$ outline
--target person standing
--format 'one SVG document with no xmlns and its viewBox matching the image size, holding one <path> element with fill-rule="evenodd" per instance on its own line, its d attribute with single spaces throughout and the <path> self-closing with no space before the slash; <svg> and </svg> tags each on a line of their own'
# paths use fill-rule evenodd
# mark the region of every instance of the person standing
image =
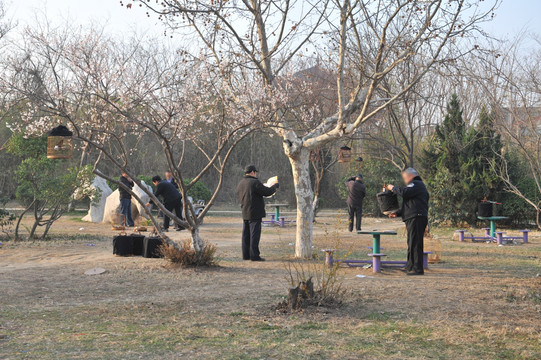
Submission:
<svg viewBox="0 0 541 360">
<path fill-rule="evenodd" d="M 424 275 L 423 261 L 424 247 L 424 238 L 425 230 L 428 224 L 429 194 L 427 188 L 416 170 L 412 168 L 408 168 L 402 172 L 402 177 L 406 186 L 399 186 L 387 185 L 387 189 L 399 196 L 403 197 L 402 207 L 398 212 L 389 214 L 389 217 L 393 218 L 401 216 L 406 225 L 407 231 L 408 252 L 406 269 L 407 275 Z"/>
<path fill-rule="evenodd" d="M 348 210 L 349 214 L 349 231 L 352 232 L 354 227 L 354 221 L 356 226 L 356 230 L 359 231 L 361 230 L 363 200 L 366 194 L 366 187 L 363 182 L 363 178 L 361 174 L 358 174 L 354 177 L 350 177 L 345 183 L 349 191 L 347 199 Z"/>
<path fill-rule="evenodd" d="M 132 196 L 128 190 L 121 186 L 119 186 L 119 190 L 121 210 L 120 211 L 124 218 L 124 225 L 128 227 L 134 227 L 134 222 L 132 216 L 132 211 L 131 204 Z M 134 186 L 134 183 L 127 173 L 123 171 L 121 176 L 119 180 L 124 186 L 130 190 L 132 190 Z"/>
<path fill-rule="evenodd" d="M 245 168 L 245 176 L 239 183 L 237 187 L 237 192 L 241 205 L 243 221 L 242 244 L 242 254 L 244 260 L 261 261 L 265 260 L 260 256 L 259 245 L 260 241 L 262 218 L 266 217 L 264 197 L 273 195 L 279 187 L 279 184 L 277 183 L 270 187 L 266 187 L 257 177 L 258 171 L 254 165 L 250 165 Z"/>
<path fill-rule="evenodd" d="M 165 181 L 166 181 L 173 184 L 177 189 L 179 188 L 178 183 L 177 185 L 176 181 L 172 175 L 173 174 L 169 171 L 165 171 Z"/>
<path fill-rule="evenodd" d="M 154 195 L 159 198 L 161 197 L 165 208 L 170 212 L 175 214 L 178 218 L 182 218 L 181 215 L 182 214 L 181 201 L 182 198 L 180 193 L 176 187 L 171 183 L 166 180 L 162 180 L 160 176 L 157 175 L 152 178 L 152 181 L 156 188 Z M 165 214 L 163 214 L 164 218 L 163 229 L 164 233 L 168 231 L 170 224 L 170 218 Z M 183 227 L 179 226 L 175 229 L 178 231 L 183 230 Z M 150 203 L 147 203 L 147 206 L 150 206 Z"/>
</svg>

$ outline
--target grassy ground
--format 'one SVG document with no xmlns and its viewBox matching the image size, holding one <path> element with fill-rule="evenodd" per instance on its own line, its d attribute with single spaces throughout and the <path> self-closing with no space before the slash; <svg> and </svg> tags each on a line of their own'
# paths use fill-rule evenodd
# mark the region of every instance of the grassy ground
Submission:
<svg viewBox="0 0 541 360">
<path fill-rule="evenodd" d="M 541 276 L 541 234 L 534 232 L 529 245 L 499 247 L 493 244 L 459 243 L 452 239 L 452 229 L 439 229 L 434 232 L 443 245 L 443 263 L 432 265 L 424 277 L 407 277 L 397 270 L 387 269 L 381 274 L 373 275 L 370 269 L 342 269 L 340 273 L 346 291 L 343 306 L 335 308 L 315 308 L 293 314 L 281 314 L 274 308 L 287 292 L 286 263 L 293 253 L 294 229 L 264 228 L 262 252 L 268 260 L 264 264 L 239 261 L 240 220 L 221 216 L 208 218 L 202 230 L 203 237 L 218 245 L 219 267 L 208 269 L 175 269 L 159 259 L 113 257 L 110 238 L 114 234 L 107 225 L 81 223 L 71 214 L 52 228 L 53 240 L 45 242 L 3 243 L 0 253 L 0 359 L 363 359 L 541 359 Z M 340 248 L 340 256 L 365 258 L 371 237 L 348 234 L 336 218 L 326 217 L 316 225 L 315 250 L 328 247 Z M 399 236 L 383 238 L 382 245 L 391 259 L 404 259 L 405 242 L 400 221 L 367 219 L 365 228 L 398 229 Z M 102 275 L 86 276 L 83 271 L 98 266 L 108 270 Z M 177 239 L 185 238 L 187 234 L 169 233 Z"/>
</svg>

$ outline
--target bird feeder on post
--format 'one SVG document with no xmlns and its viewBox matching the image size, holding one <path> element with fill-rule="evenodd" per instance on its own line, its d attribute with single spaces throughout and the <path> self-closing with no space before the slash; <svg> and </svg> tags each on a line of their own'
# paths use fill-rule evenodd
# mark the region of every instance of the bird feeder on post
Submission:
<svg viewBox="0 0 541 360">
<path fill-rule="evenodd" d="M 338 160 L 338 162 L 343 163 L 350 162 L 351 160 L 351 148 L 347 146 L 344 146 L 339 149 Z"/>
<path fill-rule="evenodd" d="M 72 156 L 73 146 L 73 142 L 72 138 L 73 134 L 65 125 L 60 125 L 54 128 L 47 133 L 47 158 L 52 159 L 70 159 Z"/>
</svg>

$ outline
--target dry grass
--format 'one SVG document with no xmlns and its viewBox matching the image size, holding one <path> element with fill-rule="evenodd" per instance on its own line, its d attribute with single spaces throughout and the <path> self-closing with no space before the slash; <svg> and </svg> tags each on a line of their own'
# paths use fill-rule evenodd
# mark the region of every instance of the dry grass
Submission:
<svg viewBox="0 0 541 360">
<path fill-rule="evenodd" d="M 0 254 L 0 359 L 11 359 L 277 359 L 541 359 L 541 278 L 535 276 L 541 267 L 541 233 L 534 232 L 529 245 L 499 247 L 492 244 L 459 243 L 451 240 L 453 229 L 435 229 L 434 234 L 443 244 L 442 263 L 431 266 L 424 277 L 412 279 L 397 270 L 388 269 L 375 276 L 370 269 L 340 267 L 342 289 L 347 290 L 341 307 L 310 307 L 299 313 L 281 313 L 271 310 L 272 305 L 283 299 L 289 285 L 289 275 L 283 264 L 293 253 L 294 228 L 265 228 L 261 246 L 266 262 L 258 263 L 241 260 L 240 251 L 241 220 L 233 218 L 211 218 L 205 222 L 201 236 L 218 244 L 216 256 L 220 258 L 220 267 L 176 268 L 163 259 L 121 258 L 112 256 L 110 228 L 62 220 L 54 237 L 63 239 L 44 242 L 4 242 Z M 342 231 L 337 257 L 365 258 L 371 241 L 370 236 L 359 236 Z M 334 235 L 328 236 L 324 227 L 332 227 L 335 218 L 321 218 L 316 226 L 315 251 L 334 246 Z M 403 259 L 405 255 L 405 238 L 400 236 L 383 237 L 382 246 L 391 259 Z M 365 219 L 366 229 L 399 229 L 403 224 L 387 220 Z M 61 232 L 76 233 L 80 227 L 101 230 L 107 237 L 76 236 L 67 237 Z M 108 271 L 102 275 L 85 276 L 84 271 L 94 267 L 103 267 Z M 184 235 L 174 233 L 178 242 Z"/>
<path fill-rule="evenodd" d="M 160 248 L 161 253 L 164 257 L 167 260 L 174 264 L 179 265 L 182 267 L 197 267 L 204 266 L 209 267 L 217 265 L 216 254 L 217 249 L 216 245 L 204 242 L 204 250 L 200 253 L 198 253 L 193 249 L 189 240 L 183 240 L 181 249 L 180 250 L 168 244 L 163 244 Z"/>
</svg>

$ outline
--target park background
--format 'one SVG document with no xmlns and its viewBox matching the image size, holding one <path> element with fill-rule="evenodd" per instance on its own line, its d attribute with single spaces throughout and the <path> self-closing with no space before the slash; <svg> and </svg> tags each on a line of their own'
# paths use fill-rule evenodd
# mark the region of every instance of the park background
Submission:
<svg viewBox="0 0 541 360">
<path fill-rule="evenodd" d="M 200 229 L 200 237 L 216 251 L 217 267 L 180 267 L 165 260 L 113 257 L 111 238 L 117 234 L 109 225 L 81 222 L 91 201 L 87 198 L 72 202 L 73 186 L 78 184 L 75 167 L 94 164 L 99 152 L 94 149 L 82 157 L 83 143 L 76 139 L 72 158 L 65 161 L 46 160 L 46 131 L 60 123 L 57 119 L 33 129 L 37 116 L 12 106 L 10 96 L 23 94 L 15 79 L 4 76 L 0 133 L 0 196 L 7 212 L 3 212 L 1 260 L 0 356 L 7 358 L 295 358 L 392 358 L 537 359 L 541 353 L 540 247 L 539 216 L 541 163 L 539 122 L 541 118 L 541 51 L 537 1 L 507 1 L 503 2 L 457 46 L 450 46 L 446 61 L 352 132 L 310 151 L 310 184 L 318 196 L 312 243 L 313 260 L 296 260 L 298 236 L 293 226 L 264 228 L 262 250 L 268 261 L 262 265 L 242 262 L 239 255 L 240 215 L 235 188 L 247 163 L 258 166 L 262 179 L 278 175 L 281 189 L 270 202 L 287 203 L 286 217 L 294 218 L 296 197 L 290 160 L 284 152 L 284 138 L 262 125 L 239 140 L 223 170 L 221 188 Z M 110 0 L 88 3 L 58 0 L 49 2 L 25 1 L 4 4 L 2 51 L 3 74 L 11 74 L 27 52 L 37 54 L 66 35 L 76 50 L 78 37 L 147 50 L 162 42 L 166 51 L 184 45 L 182 37 L 165 35 L 163 22 Z M 418 168 L 432 195 L 430 219 L 433 242 L 441 246 L 442 263 L 431 265 L 422 280 L 405 279 L 402 273 L 392 269 L 375 276 L 370 269 L 338 268 L 331 275 L 319 250 L 330 247 L 339 248 L 338 257 L 365 258 L 371 238 L 347 233 L 343 180 L 357 173 L 363 174 L 369 191 L 365 203 L 365 228 L 395 229 L 399 235 L 382 242 L 391 259 L 405 258 L 405 237 L 402 224 L 380 216 L 375 196 L 384 183 L 400 183 L 400 170 L 408 166 Z M 333 113 L 336 100 L 336 63 L 307 53 L 286 74 L 308 85 L 306 102 L 323 104 L 320 114 Z M 510 219 L 497 224 L 510 234 L 524 228 L 531 229 L 529 244 L 497 247 L 494 243 L 457 243 L 456 228 L 479 234 L 485 223 L 477 219 L 477 205 L 484 197 L 502 203 L 496 210 Z M 129 171 L 144 181 L 167 170 L 162 145 L 153 135 L 127 131 L 120 125 L 123 145 L 130 150 Z M 327 301 L 291 314 L 281 306 L 299 270 L 336 282 Z M 59 198 L 61 214 L 44 240 L 28 239 L 33 216 L 23 217 L 19 241 L 13 241 L 13 220 L 4 220 L 37 199 Z M 192 128 L 199 138 L 186 135 L 182 176 L 189 182 L 208 161 L 195 143 L 215 140 L 215 129 L 203 123 Z M 188 192 L 192 197 L 208 201 L 219 184 L 219 172 L 211 168 Z M 412 60 L 379 85 L 376 101 L 412 80 L 404 75 L 417 64 Z M 100 172 L 115 180 L 121 169 L 107 159 L 99 163 Z M 175 233 L 168 236 L 173 242 L 190 244 L 189 234 Z M 341 147 L 352 148 L 351 162 L 338 162 Z M 86 276 L 83 272 L 96 266 L 107 269 L 102 276 Z M 301 119 L 297 131 L 312 127 L 318 119 Z"/>
</svg>

